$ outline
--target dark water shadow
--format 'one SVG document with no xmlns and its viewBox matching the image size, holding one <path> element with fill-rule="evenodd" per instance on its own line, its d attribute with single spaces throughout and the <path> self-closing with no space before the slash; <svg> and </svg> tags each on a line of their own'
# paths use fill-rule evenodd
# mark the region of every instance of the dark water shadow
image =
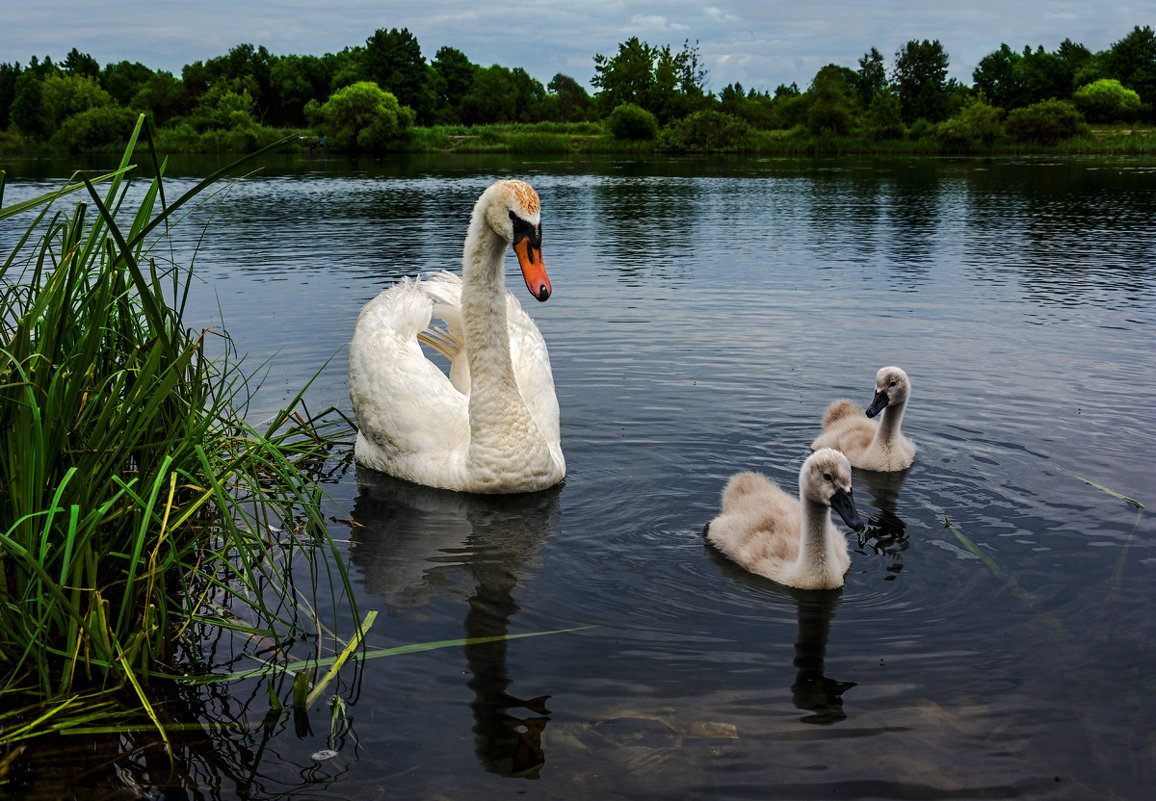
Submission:
<svg viewBox="0 0 1156 801">
<path fill-rule="evenodd" d="M 465 645 L 476 757 L 487 771 L 507 777 L 537 778 L 546 758 L 541 738 L 551 716 L 546 704 L 549 695 L 535 691 L 516 695 L 509 690 L 516 682 L 508 667 L 508 640 L 511 619 L 520 609 L 515 597 L 517 589 L 528 579 L 541 546 L 555 533 L 560 486 L 538 493 L 509 496 L 484 496 L 438 490 L 400 481 L 374 471 L 357 470 L 358 493 L 351 513 L 356 526 L 350 559 L 360 569 L 366 590 L 382 598 L 394 610 L 418 605 L 457 594 L 466 606 L 463 624 L 466 639 L 499 638 Z"/>
<path fill-rule="evenodd" d="M 807 713 L 800 718 L 802 722 L 819 725 L 830 725 L 846 719 L 842 696 L 849 689 L 856 686 L 856 682 L 839 681 L 826 676 L 825 657 L 830 631 L 830 625 L 842 597 L 842 589 L 830 590 L 804 590 L 785 586 L 744 570 L 708 543 L 706 547 L 712 559 L 726 577 L 759 591 L 795 603 L 798 621 L 793 664 L 797 671 L 791 689 L 792 700 L 796 708 Z"/>
</svg>

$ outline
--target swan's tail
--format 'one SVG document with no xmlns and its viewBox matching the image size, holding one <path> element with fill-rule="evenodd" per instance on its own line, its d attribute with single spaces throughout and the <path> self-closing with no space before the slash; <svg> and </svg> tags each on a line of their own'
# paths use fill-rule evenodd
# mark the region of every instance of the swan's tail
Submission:
<svg viewBox="0 0 1156 801">
<path fill-rule="evenodd" d="M 741 472 L 732 476 L 726 485 L 723 492 L 724 506 L 729 499 L 730 502 L 747 495 L 765 490 L 770 482 L 764 475 L 752 472 Z"/>
<path fill-rule="evenodd" d="M 827 428 L 842 419 L 854 416 L 862 416 L 863 412 L 862 408 L 850 400 L 837 400 L 828 407 L 823 418 L 823 427 Z"/>
</svg>

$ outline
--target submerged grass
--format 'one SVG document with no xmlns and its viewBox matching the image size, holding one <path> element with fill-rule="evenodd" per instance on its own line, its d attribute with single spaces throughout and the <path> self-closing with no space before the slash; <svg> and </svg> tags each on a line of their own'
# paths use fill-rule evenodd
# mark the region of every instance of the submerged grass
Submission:
<svg viewBox="0 0 1156 801">
<path fill-rule="evenodd" d="M 1117 562 L 1112 579 L 1112 592 L 1118 591 L 1121 584 L 1124 566 L 1132 543 L 1146 506 L 1137 500 L 1081 476 L 1075 476 L 1080 480 L 1111 496 L 1124 501 L 1135 507 L 1137 511 L 1135 520 Z"/>
<path fill-rule="evenodd" d="M 192 276 L 166 256 L 167 235 L 181 210 L 223 179 L 285 144 L 265 147 L 205 179 L 176 199 L 165 197 L 164 170 L 141 120 L 116 170 L 94 179 L 79 174 L 57 191 L 5 208 L 0 171 L 0 225 L 25 214 L 13 252 L 0 264 L 0 533 L 0 692 L 34 701 L 23 714 L 0 714 L 0 745 L 86 721 L 109 703 L 138 706 L 164 734 L 150 686 L 202 668 L 197 639 L 208 626 L 281 642 L 312 639 L 316 657 L 322 656 L 321 625 L 293 578 L 293 562 L 304 552 L 318 558 L 335 597 L 352 597 L 342 561 L 328 533 L 316 479 L 335 446 L 346 443 L 352 427 L 336 409 L 310 414 L 301 395 L 258 431 L 242 415 L 252 390 L 238 363 L 206 352 L 205 332 L 189 329 L 181 319 Z M 146 158 L 155 177 L 141 180 L 133 158 Z M 63 209 L 60 202 L 76 192 L 82 199 Z"/>
</svg>

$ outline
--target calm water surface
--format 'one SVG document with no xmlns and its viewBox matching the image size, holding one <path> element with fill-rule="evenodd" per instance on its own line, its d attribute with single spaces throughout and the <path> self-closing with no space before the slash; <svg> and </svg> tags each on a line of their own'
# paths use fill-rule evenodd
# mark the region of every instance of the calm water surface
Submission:
<svg viewBox="0 0 1156 801">
<path fill-rule="evenodd" d="M 1156 786 L 1156 617 L 1152 614 L 1156 537 L 1152 517 L 1089 482 L 1153 505 L 1156 440 L 1156 162 L 1125 160 L 796 160 L 566 161 L 484 159 L 277 163 L 196 212 L 174 237 L 173 254 L 184 265 L 206 223 L 195 262 L 201 281 L 190 323 L 222 322 L 253 366 L 273 358 L 252 414 L 277 409 L 332 356 L 309 394 L 310 406 L 346 408 L 345 347 L 361 304 L 403 275 L 458 266 L 471 203 L 494 177 L 527 177 L 542 195 L 545 254 L 555 292 L 543 305 L 509 281 L 546 336 L 552 355 L 569 473 L 563 487 L 527 497 L 479 498 L 422 489 L 351 467 L 329 486 L 360 613 L 378 609 L 369 648 L 488 635 L 579 630 L 372 660 L 341 678 L 350 726 L 331 739 L 328 709 L 315 709 L 309 733 L 285 723 L 272 734 L 212 726 L 181 753 L 186 775 L 173 780 L 163 760 L 123 759 L 119 777 L 216 798 L 679 799 L 940 798 L 1146 798 Z M 791 487 L 827 403 L 842 396 L 869 403 L 877 367 L 898 363 L 914 383 L 904 429 L 920 448 L 915 465 L 903 474 L 855 473 L 858 504 L 869 530 L 849 537 L 853 563 L 842 592 L 798 593 L 740 571 L 705 546 L 701 534 L 730 472 L 754 468 Z M 269 709 L 263 689 L 209 699 L 220 720 L 260 721 Z M 22 791 L 47 796 L 74 765 L 43 757 Z M 4 200 L 9 203 L 56 183 L 17 163 Z M 193 184 L 178 167 L 170 188 Z"/>
</svg>

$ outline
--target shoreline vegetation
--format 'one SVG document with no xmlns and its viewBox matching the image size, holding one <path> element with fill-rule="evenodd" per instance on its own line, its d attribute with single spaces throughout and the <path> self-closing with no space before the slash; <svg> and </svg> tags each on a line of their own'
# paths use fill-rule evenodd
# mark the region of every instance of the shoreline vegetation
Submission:
<svg viewBox="0 0 1156 801">
<path fill-rule="evenodd" d="M 650 155 L 774 155 L 786 157 L 809 157 L 859 155 L 894 156 L 1113 155 L 1156 155 L 1156 126 L 1125 124 L 1088 126 L 1080 134 L 1052 142 L 1033 141 L 1019 142 L 1004 138 L 988 142 L 948 145 L 934 136 L 879 141 L 857 136 L 814 136 L 805 130 L 748 131 L 737 141 L 705 137 L 700 141 L 673 144 L 658 137 L 650 140 L 622 140 L 608 133 L 592 131 L 593 123 L 516 123 L 479 126 L 440 126 L 410 129 L 408 137 L 377 151 L 334 150 L 323 138 L 306 130 L 260 128 L 246 132 L 245 142 L 231 147 L 228 139 L 192 142 L 164 130 L 156 132 L 157 149 L 172 155 L 241 155 L 282 141 L 281 152 L 336 155 L 449 154 Z M 0 156 L 56 157 L 70 154 L 48 143 L 11 145 L 0 139 Z M 118 155 L 116 145 L 93 148 L 86 153 Z"/>
<path fill-rule="evenodd" d="M 938 40 L 909 40 L 888 60 L 874 47 L 857 59 L 857 69 L 832 63 L 821 68 L 807 87 L 745 88 L 736 82 L 712 93 L 698 42 L 657 46 L 631 36 L 611 55 L 593 54 L 592 94 L 574 78 L 558 73 L 545 86 L 520 67 L 474 65 L 459 49 L 442 47 L 428 60 L 408 29 L 377 29 L 363 44 L 320 56 L 274 55 L 262 46 L 239 44 L 227 54 L 186 65 L 179 76 L 126 61 L 104 65 L 73 47 L 60 64 L 33 56 L 27 65 L 0 62 L 0 155 L 118 152 L 142 113 L 149 120 L 157 148 L 168 154 L 249 153 L 293 134 L 301 137 L 298 147 L 333 153 L 730 153 L 804 155 L 878 154 L 927 155 L 1051 153 L 1149 154 L 1156 151 L 1156 35 L 1150 26 L 1136 27 L 1100 53 L 1066 38 L 1054 51 L 1028 45 L 1019 50 L 1002 42 L 976 65 L 971 86 L 948 78 L 949 55 Z"/>
<path fill-rule="evenodd" d="M 317 667 L 357 647 L 361 632 L 343 559 L 328 530 L 324 487 L 351 447 L 351 422 L 336 409 L 308 410 L 302 389 L 286 407 L 259 424 L 245 417 L 261 375 L 239 361 L 226 331 L 190 329 L 181 317 L 193 279 L 192 266 L 175 263 L 168 236 L 193 205 L 222 202 L 229 177 L 284 146 L 280 141 L 219 170 L 180 196 L 165 195 L 164 168 L 141 115 L 117 168 L 97 178 L 78 173 L 53 192 L 4 206 L 4 171 L 0 169 L 0 223 L 17 226 L 18 238 L 0 262 L 0 423 L 6 446 L 0 465 L 0 759 L 0 783 L 29 740 L 76 731 L 107 735 L 143 730 L 145 739 L 169 748 L 169 732 L 182 724 L 165 700 L 187 693 L 196 680 L 230 681 L 260 673 L 278 720 L 283 707 L 301 714 L 309 691 L 324 683 Z M 350 620 L 328 620 L 314 612 L 318 591 L 342 600 Z M 312 586 L 296 586 L 293 574 L 308 569 Z M 151 178 L 133 165 L 147 163 Z"/>
</svg>

